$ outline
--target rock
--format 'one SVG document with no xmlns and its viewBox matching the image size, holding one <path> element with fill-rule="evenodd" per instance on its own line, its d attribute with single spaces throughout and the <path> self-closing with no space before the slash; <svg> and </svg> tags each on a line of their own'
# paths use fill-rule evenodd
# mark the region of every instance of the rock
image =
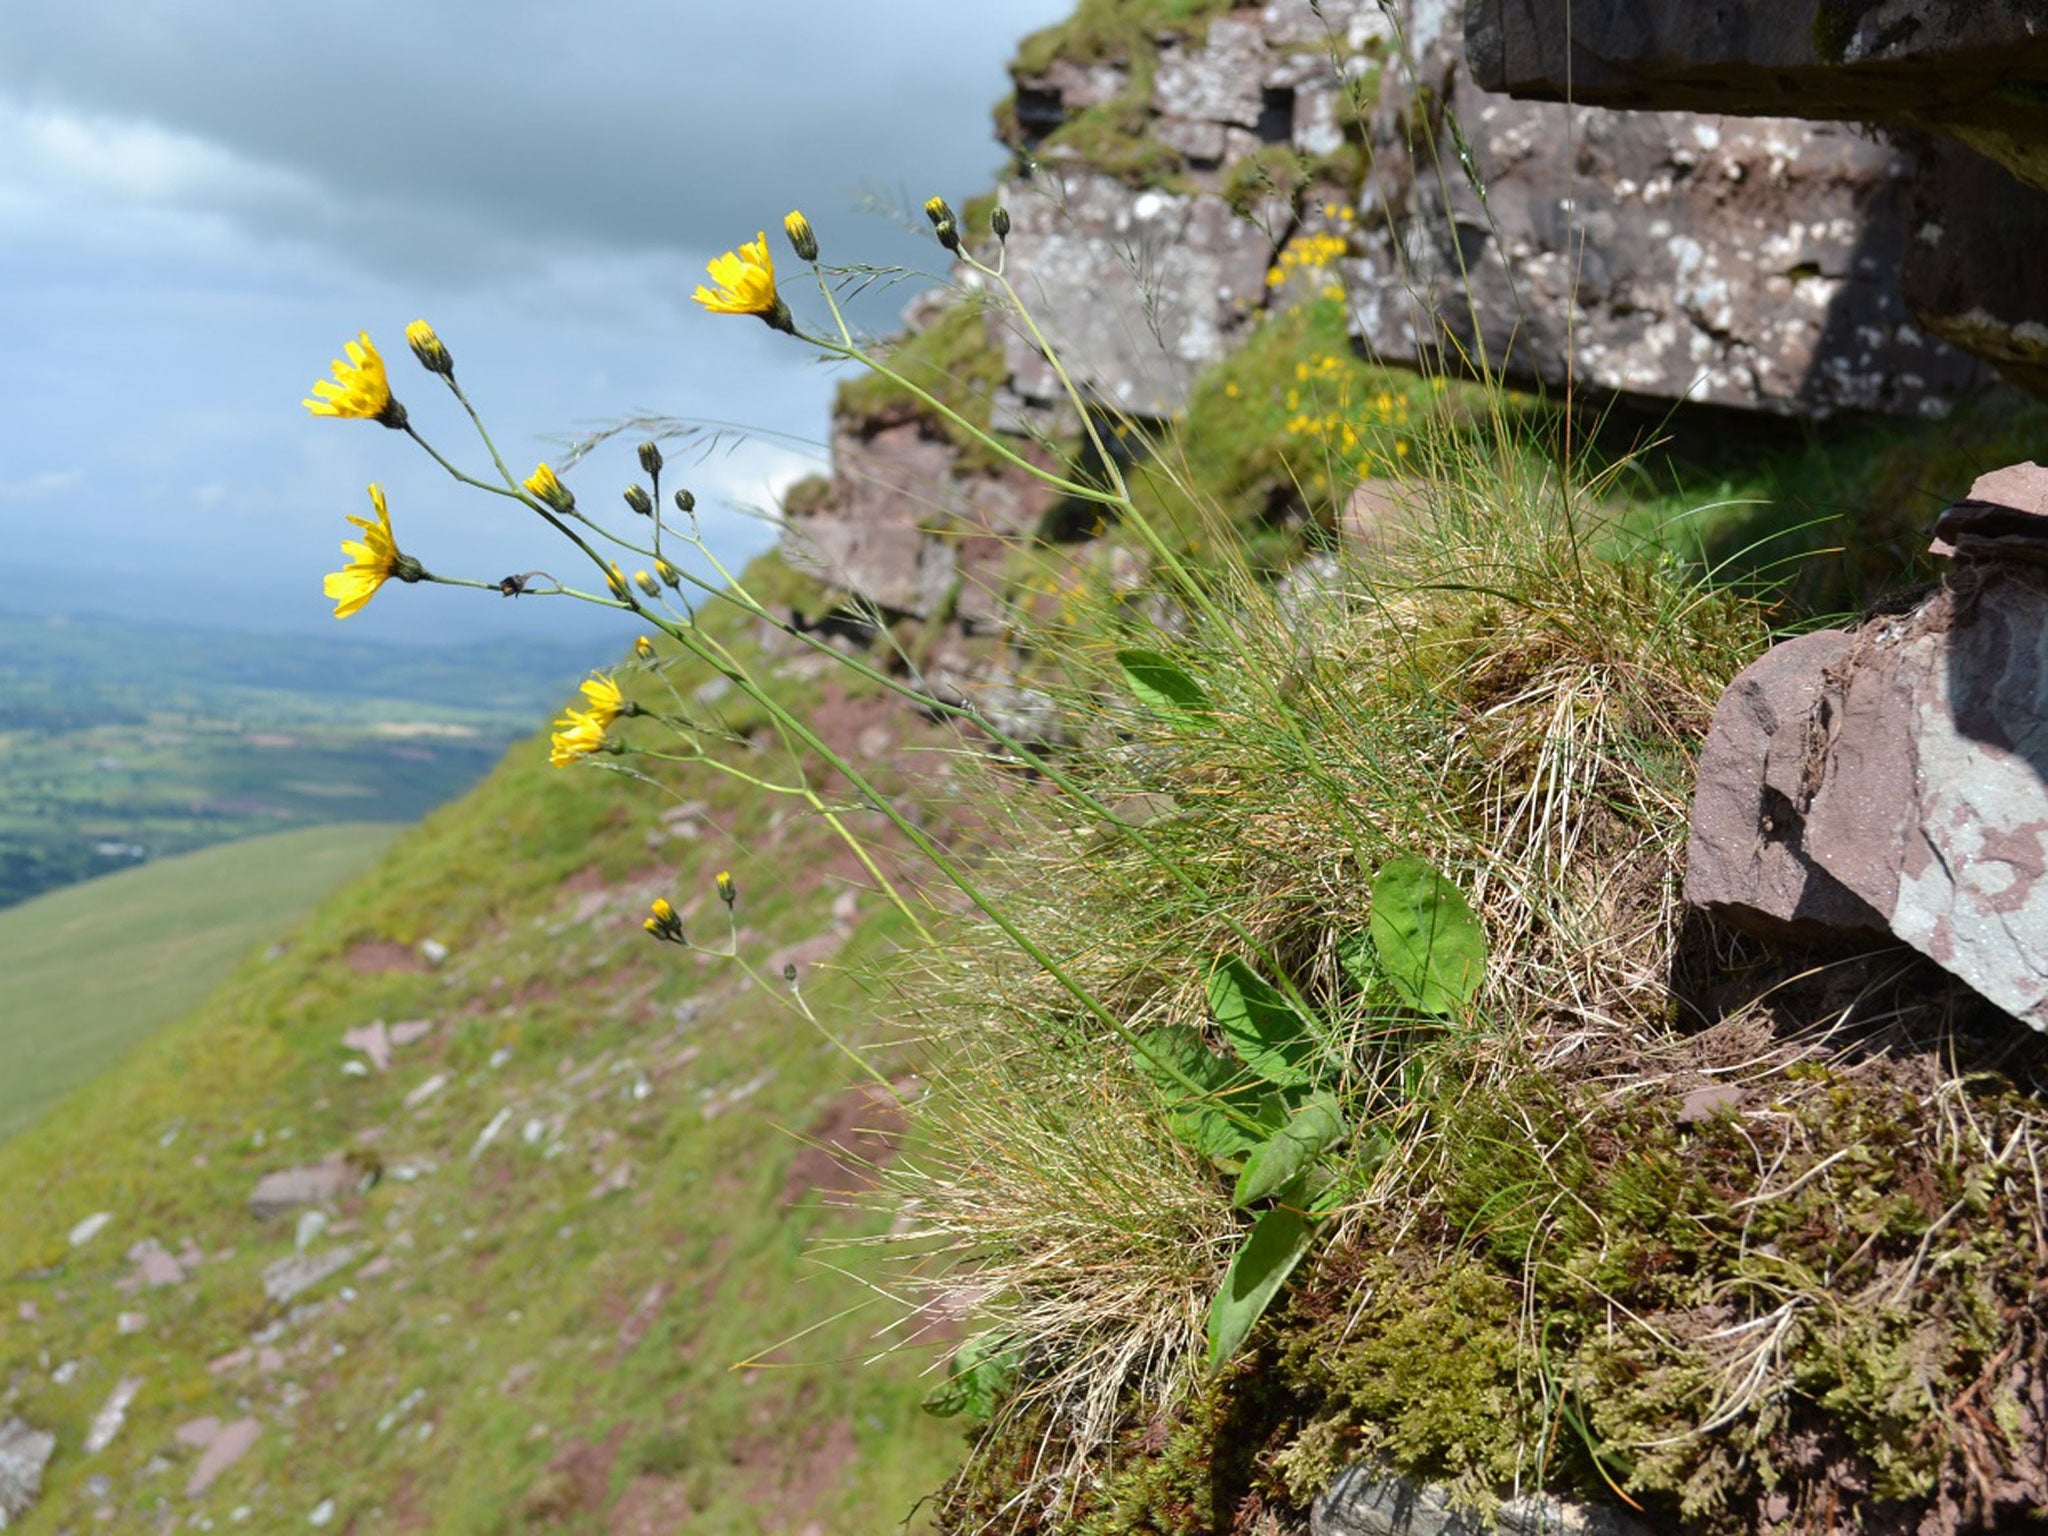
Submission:
<svg viewBox="0 0 2048 1536">
<path fill-rule="evenodd" d="M 307 1519 L 309 1524 L 317 1528 L 323 1527 L 331 1522 L 336 1512 L 336 1502 L 331 1496 L 323 1499 L 309 1512 Z"/>
<path fill-rule="evenodd" d="M 1186 404 L 1194 376 L 1234 348 L 1264 300 L 1264 275 L 1274 253 L 1274 240 L 1258 223 L 1240 218 L 1222 196 L 1133 189 L 1111 176 L 1078 167 L 1058 171 L 1049 185 L 1013 181 L 999 190 L 1014 223 L 1007 245 L 1008 272 L 1084 397 L 1140 417 L 1168 417 Z M 1029 337 L 1007 328 L 1001 337 L 1013 414 L 1047 413 L 1063 423 L 1072 415 L 1056 375 Z M 1285 212 L 1269 209 L 1265 229 L 1285 227 Z"/>
<path fill-rule="evenodd" d="M 180 1444 L 192 1449 L 203 1450 L 217 1439 L 221 1431 L 221 1422 L 217 1417 L 208 1415 L 181 1425 L 174 1431 L 173 1438 Z"/>
<path fill-rule="evenodd" d="M 296 1251 L 304 1253 L 328 1227 L 330 1219 L 324 1210 L 310 1209 L 301 1212 L 296 1223 L 294 1233 L 294 1246 Z"/>
<path fill-rule="evenodd" d="M 1987 370 L 1917 327 L 1900 288 L 1908 244 L 1910 156 L 1843 125 L 1778 116 L 1742 119 L 1666 111 L 1625 112 L 1512 99 L 1478 89 L 1451 33 L 1417 53 L 1414 78 L 1389 67 L 1369 131 L 1375 161 L 1357 221 L 1364 254 L 1352 265 L 1355 335 L 1381 357 L 1440 366 L 1444 348 L 1489 359 L 1511 379 L 1808 416 L 1851 410 L 1934 414 L 1987 381 Z M 1421 116 L 1434 126 L 1417 155 L 1409 152 L 1409 125 Z M 1470 149 L 1470 175 L 1461 174 L 1459 136 Z"/>
<path fill-rule="evenodd" d="M 1725 691 L 1700 754 L 1687 857 L 1686 899 L 1732 925 L 1770 937 L 1811 938 L 1847 930 L 1883 932 L 1884 917 L 1826 872 L 1806 851 L 1803 781 L 1814 722 L 1821 703 L 1827 669 L 1847 656 L 1852 644 L 1846 632 L 1826 629 L 1783 642 L 1739 674 Z"/>
<path fill-rule="evenodd" d="M 83 1447 L 84 1454 L 89 1456 L 99 1454 L 110 1446 L 123 1428 L 127 1411 L 144 1383 L 137 1377 L 123 1377 L 117 1383 L 91 1422 Z"/>
<path fill-rule="evenodd" d="M 127 1336 L 141 1331 L 145 1328 L 147 1321 L 145 1314 L 138 1312 L 124 1311 L 117 1314 L 117 1336 Z"/>
<path fill-rule="evenodd" d="M 449 956 L 451 951 L 448 945 L 436 939 L 429 938 L 421 941 L 418 947 L 420 957 L 431 967 L 439 967 Z"/>
<path fill-rule="evenodd" d="M 0 1530 L 24 1517 L 40 1496 L 43 1471 L 54 1452 L 57 1438 L 52 1434 L 37 1430 L 19 1417 L 0 1421 Z"/>
<path fill-rule="evenodd" d="M 388 1033 L 390 1042 L 394 1047 L 404 1047 L 415 1043 L 432 1032 L 436 1026 L 435 1021 L 430 1019 L 416 1019 L 404 1021 L 390 1025 Z"/>
<path fill-rule="evenodd" d="M 1358 1465 L 1346 1468 L 1310 1506 L 1310 1536 L 1521 1536 L 1657 1536 L 1649 1526 L 1611 1509 L 1528 1496 L 1504 1502 L 1492 1523 L 1450 1508 L 1448 1488 L 1415 1483 L 1373 1467 Z"/>
<path fill-rule="evenodd" d="M 113 1219 L 112 1213 L 100 1212 L 83 1219 L 72 1228 L 68 1236 L 70 1247 L 79 1247 L 89 1242 L 102 1231 Z"/>
<path fill-rule="evenodd" d="M 1676 1119 L 1679 1125 L 1691 1125 L 1701 1123 L 1735 1111 L 1745 1099 L 1745 1090 L 1733 1084 L 1711 1084 L 1691 1090 L 1683 1097 Z"/>
<path fill-rule="evenodd" d="M 406 1094 L 403 1100 L 404 1108 L 415 1109 L 439 1092 L 449 1082 L 446 1074 L 437 1073 L 432 1075 L 417 1085 Z"/>
<path fill-rule="evenodd" d="M 185 1267 L 154 1238 L 135 1243 L 128 1251 L 126 1257 L 135 1267 L 135 1273 L 130 1277 L 130 1287 L 160 1288 L 182 1283 L 186 1277 Z"/>
<path fill-rule="evenodd" d="M 260 1219 L 273 1218 L 303 1206 L 334 1201 L 357 1186 L 361 1176 L 343 1156 L 333 1155 L 316 1164 L 302 1165 L 263 1175 L 248 1200 L 251 1213 Z"/>
<path fill-rule="evenodd" d="M 261 1273 L 265 1296 L 275 1305 L 282 1306 L 352 1264 L 365 1251 L 362 1244 L 344 1244 L 321 1252 L 297 1253 L 270 1263 Z"/>
<path fill-rule="evenodd" d="M 193 1498 L 203 1496 L 221 1476 L 243 1458 L 255 1443 L 261 1431 L 257 1419 L 246 1417 L 219 1428 L 204 1448 L 204 1452 L 185 1487 L 186 1497 Z"/>
<path fill-rule="evenodd" d="M 386 1024 L 380 1019 L 366 1026 L 348 1030 L 341 1036 L 344 1048 L 361 1052 L 378 1073 L 387 1072 L 391 1059 L 391 1039 Z"/>
<path fill-rule="evenodd" d="M 2048 394 L 2048 275 L 2028 256 L 2048 230 L 2048 101 L 2010 88 L 2048 70 L 2048 37 L 2037 7 L 2020 0 L 1961 5 L 1944 0 L 1885 0 L 1845 5 L 1836 0 L 1755 0 L 1709 9 L 1680 0 L 1591 7 L 1568 0 L 1470 0 L 1466 36 L 1476 78 L 1485 89 L 1598 106 L 1880 123 L 1919 165 L 1911 183 L 1914 237 L 1902 252 L 1901 287 L 1918 324 L 1931 335 L 1990 361 L 2019 385 Z"/>
<path fill-rule="evenodd" d="M 1851 634 L 1810 636 L 1779 646 L 1739 677 L 1724 698 L 1702 756 L 1687 882 L 1687 897 L 1724 917 L 1763 932 L 1889 931 L 2024 1023 L 2048 1031 L 2048 756 L 2048 571 L 2026 562 L 1979 558 L 1908 613 L 1876 617 Z"/>
<path fill-rule="evenodd" d="M 2048 102 L 2009 86 L 2048 75 L 2048 34 L 2034 0 L 1746 0 L 1710 7 L 1679 0 L 1470 0 L 1466 33 L 1478 79 L 1489 90 L 1615 107 L 1678 107 L 1702 112 L 1781 115 L 1790 108 L 1801 117 L 1913 126 L 1943 132 L 1998 160 L 2035 186 L 2048 187 Z"/>
</svg>

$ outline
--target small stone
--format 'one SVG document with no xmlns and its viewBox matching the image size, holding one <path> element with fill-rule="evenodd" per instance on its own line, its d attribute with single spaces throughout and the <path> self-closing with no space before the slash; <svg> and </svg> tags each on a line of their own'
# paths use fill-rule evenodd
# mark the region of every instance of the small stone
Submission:
<svg viewBox="0 0 2048 1536">
<path fill-rule="evenodd" d="M 83 1365 L 79 1360 L 71 1359 L 59 1363 L 51 1372 L 51 1381 L 58 1386 L 66 1386 L 77 1377 Z"/>
<path fill-rule="evenodd" d="M 185 1488 L 186 1497 L 197 1498 L 209 1491 L 218 1478 L 235 1465 L 252 1448 L 260 1433 L 260 1425 L 255 1418 L 245 1417 L 220 1428 L 207 1445 Z"/>
<path fill-rule="evenodd" d="M 415 1043 L 433 1031 L 436 1022 L 430 1019 L 415 1019 L 392 1024 L 389 1028 L 389 1038 L 392 1045 L 398 1047 L 408 1046 Z"/>
<path fill-rule="evenodd" d="M 154 1289 L 180 1284 L 186 1277 L 184 1266 L 153 1237 L 132 1245 L 125 1257 L 136 1267 L 131 1279 L 135 1285 Z"/>
<path fill-rule="evenodd" d="M 387 1072 L 391 1059 L 392 1038 L 384 1021 L 380 1019 L 366 1026 L 348 1030 L 342 1037 L 342 1043 L 345 1048 L 361 1052 L 378 1073 Z"/>
<path fill-rule="evenodd" d="M 418 1085 L 406 1094 L 403 1101 L 404 1107 L 411 1109 L 416 1108 L 441 1090 L 449 1080 L 446 1075 L 437 1073 Z"/>
<path fill-rule="evenodd" d="M 75 1225 L 69 1233 L 69 1242 L 72 1247 L 79 1247 L 90 1241 L 102 1231 L 114 1219 L 111 1212 L 99 1212 L 86 1218 Z"/>
<path fill-rule="evenodd" d="M 138 1312 L 124 1311 L 117 1314 L 117 1335 L 126 1336 L 142 1331 L 147 1321 L 145 1314 Z"/>
<path fill-rule="evenodd" d="M 1677 1123 L 1684 1125 L 1697 1124 L 1732 1112 L 1741 1105 L 1745 1097 L 1745 1091 L 1736 1085 L 1715 1084 L 1694 1089 L 1685 1095 L 1677 1115 Z"/>
<path fill-rule="evenodd" d="M 337 1199 L 360 1181 L 361 1176 L 343 1157 L 336 1155 L 315 1164 L 302 1165 L 266 1174 L 258 1182 L 249 1200 L 251 1214 L 260 1219 L 269 1219 L 303 1206 L 325 1203 Z"/>
<path fill-rule="evenodd" d="M 438 940 L 430 938 L 422 941 L 418 946 L 420 955 L 430 966 L 438 967 L 448 958 L 451 952 L 449 946 Z"/>
<path fill-rule="evenodd" d="M 307 1519 L 309 1524 L 315 1527 L 323 1527 L 333 1520 L 336 1510 L 335 1501 L 330 1497 L 322 1499 L 309 1513 Z"/>
<path fill-rule="evenodd" d="M 282 1306 L 353 1263 L 362 1251 L 361 1245 L 348 1244 L 317 1253 L 297 1254 L 276 1261 L 265 1268 L 262 1277 L 265 1294 L 274 1304 Z"/>
<path fill-rule="evenodd" d="M 84 1455 L 95 1455 L 107 1449 L 119 1434 L 124 1424 L 127 1411 L 143 1384 L 141 1377 L 124 1377 L 119 1380 L 90 1424 L 83 1447 Z"/>
<path fill-rule="evenodd" d="M 214 1443 L 222 1429 L 221 1421 L 217 1417 L 208 1415 L 181 1425 L 174 1431 L 174 1439 L 180 1444 L 196 1450 L 202 1450 Z"/>
<path fill-rule="evenodd" d="M 294 1244 L 296 1251 L 303 1253 L 318 1239 L 329 1224 L 329 1218 L 324 1211 L 315 1209 L 302 1212 L 297 1221 L 294 1236 Z"/>
<path fill-rule="evenodd" d="M 56 1441 L 54 1434 L 38 1430 L 19 1417 L 0 1421 L 0 1527 L 25 1516 L 40 1496 L 43 1470 L 54 1452 Z"/>
</svg>

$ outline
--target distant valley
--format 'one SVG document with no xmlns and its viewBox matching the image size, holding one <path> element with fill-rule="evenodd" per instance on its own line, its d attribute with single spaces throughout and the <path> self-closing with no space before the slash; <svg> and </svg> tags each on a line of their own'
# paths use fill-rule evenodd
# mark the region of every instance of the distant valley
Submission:
<svg viewBox="0 0 2048 1536">
<path fill-rule="evenodd" d="M 87 878 L 232 839 L 335 822 L 409 822 L 469 787 L 500 757 L 508 741 L 537 729 L 599 655 L 590 644 L 500 639 L 461 647 L 413 647 L 335 637 L 250 635 L 97 616 L 48 617 L 0 613 L 0 909 Z"/>
</svg>

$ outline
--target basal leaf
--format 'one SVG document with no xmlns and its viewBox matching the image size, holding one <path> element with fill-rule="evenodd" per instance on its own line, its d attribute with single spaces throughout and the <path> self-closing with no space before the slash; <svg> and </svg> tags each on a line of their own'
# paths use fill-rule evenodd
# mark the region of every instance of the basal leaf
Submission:
<svg viewBox="0 0 2048 1536">
<path fill-rule="evenodd" d="M 1310 1081 L 1307 1060 L 1311 1043 L 1308 1025 L 1290 1002 L 1242 961 L 1232 957 L 1219 960 L 1209 974 L 1208 995 L 1212 1016 L 1246 1065 L 1268 1081 L 1283 1088 L 1300 1086 Z"/>
<path fill-rule="evenodd" d="M 1429 1013 L 1451 1015 L 1471 1001 L 1484 981 L 1488 945 L 1483 928 L 1459 887 L 1421 858 L 1405 857 L 1391 861 L 1378 872 L 1373 883 L 1369 928 L 1383 974 L 1409 1004 Z"/>
<path fill-rule="evenodd" d="M 937 1417 L 967 1416 L 972 1420 L 985 1420 L 992 1416 L 998 1401 L 1014 1379 L 1022 1354 L 1010 1333 L 990 1332 L 971 1337 L 959 1347 L 949 1364 L 947 1380 L 922 1399 L 923 1410 Z"/>
<path fill-rule="evenodd" d="M 1213 704 L 1198 681 L 1160 652 L 1142 648 L 1123 648 L 1116 653 L 1127 684 L 1138 699 L 1156 713 L 1168 715 L 1206 714 L 1213 712 Z"/>
<path fill-rule="evenodd" d="M 1284 1107 L 1252 1091 L 1261 1085 L 1236 1063 L 1215 1055 L 1193 1027 L 1174 1025 L 1152 1030 L 1138 1041 L 1138 1066 L 1167 1105 L 1169 1127 L 1183 1144 L 1216 1161 L 1230 1161 L 1251 1152 L 1286 1121 Z M 1260 1130 L 1249 1130 L 1225 1111 L 1224 1105 L 1260 1123 Z M 1189 1090 L 1188 1080 L 1201 1087 L 1200 1095 Z"/>
<path fill-rule="evenodd" d="M 1362 989 L 1369 989 L 1378 974 L 1376 955 L 1369 932 L 1361 930 L 1340 940 L 1336 947 L 1336 954 L 1340 967 L 1355 985 Z"/>
<path fill-rule="evenodd" d="M 1314 1231 L 1303 1214 L 1285 1207 L 1274 1207 L 1260 1215 L 1231 1265 L 1210 1309 L 1208 1323 L 1208 1366 L 1213 1370 L 1234 1355 L 1308 1249 Z"/>
<path fill-rule="evenodd" d="M 1278 1193 L 1308 1169 L 1342 1136 L 1347 1126 L 1335 1096 L 1320 1093 L 1310 1098 L 1267 1140 L 1251 1152 L 1235 1184 L 1234 1203 L 1242 1209 Z"/>
</svg>

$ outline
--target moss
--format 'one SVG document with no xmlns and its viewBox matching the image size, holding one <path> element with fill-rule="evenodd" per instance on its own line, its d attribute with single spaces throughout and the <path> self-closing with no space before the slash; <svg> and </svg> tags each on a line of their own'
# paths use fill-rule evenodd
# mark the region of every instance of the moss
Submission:
<svg viewBox="0 0 2048 1536">
<path fill-rule="evenodd" d="M 1014 76 L 1042 75 L 1058 58 L 1086 62 L 1133 59 L 1156 50 L 1158 36 L 1172 34 L 1194 37 L 1205 34 L 1207 21 L 1232 9 L 1232 0 L 1080 0 L 1073 14 L 1064 21 L 1024 38 L 1010 67 Z"/>
<path fill-rule="evenodd" d="M 813 514 L 821 508 L 830 497 L 832 486 L 830 476 L 814 474 L 803 477 L 790 486 L 783 495 L 783 513 L 790 518 L 800 518 Z"/>
</svg>

